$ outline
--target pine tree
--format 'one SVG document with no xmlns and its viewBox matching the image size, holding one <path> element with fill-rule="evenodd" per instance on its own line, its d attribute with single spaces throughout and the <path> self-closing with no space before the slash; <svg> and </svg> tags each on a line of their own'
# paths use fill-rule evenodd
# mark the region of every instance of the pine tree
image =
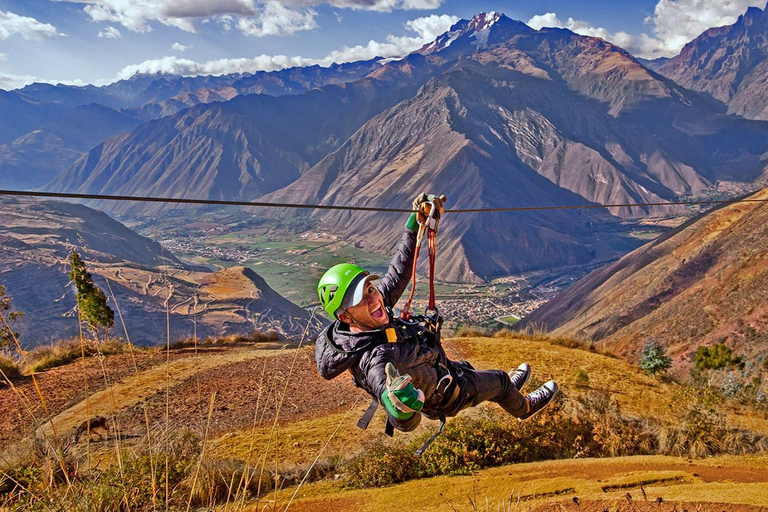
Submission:
<svg viewBox="0 0 768 512">
<path fill-rule="evenodd" d="M 103 328 L 106 332 L 106 338 L 108 338 L 109 330 L 114 324 L 114 313 L 107 303 L 107 298 L 101 289 L 93 283 L 92 277 L 78 253 L 73 251 L 70 257 L 70 265 L 71 269 L 69 276 L 75 286 L 77 299 L 77 305 L 80 313 L 81 319 L 87 323 L 88 327 L 93 333 L 97 340 L 99 339 L 99 329 Z"/>
<path fill-rule="evenodd" d="M 6 293 L 4 287 L 0 285 L 0 315 L 3 317 L 0 320 L 0 351 L 5 351 L 15 343 L 14 339 L 18 339 L 18 333 L 14 332 L 12 326 L 15 321 L 23 315 L 23 312 L 13 310 L 10 297 Z"/>
<path fill-rule="evenodd" d="M 668 370 L 671 366 L 671 358 L 666 356 L 664 347 L 654 338 L 648 339 L 642 352 L 639 367 L 651 376 Z"/>
</svg>

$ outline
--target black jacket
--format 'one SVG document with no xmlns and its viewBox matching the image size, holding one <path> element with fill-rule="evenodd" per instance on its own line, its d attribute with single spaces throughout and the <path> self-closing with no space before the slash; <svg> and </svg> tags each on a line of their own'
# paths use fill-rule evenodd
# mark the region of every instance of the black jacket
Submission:
<svg viewBox="0 0 768 512">
<path fill-rule="evenodd" d="M 425 405 L 423 412 L 430 417 L 439 417 L 442 395 L 434 394 L 440 378 L 448 372 L 448 360 L 440 344 L 427 336 L 416 326 L 404 328 L 401 324 L 398 328 L 399 339 L 397 343 L 388 343 L 384 329 L 355 333 L 349 331 L 347 324 L 335 321 L 319 335 L 316 345 L 316 360 L 319 373 L 326 379 L 331 379 L 348 370 L 352 374 L 353 382 L 379 400 L 386 387 L 385 364 L 391 361 L 401 374 L 409 374 L 415 387 L 422 390 L 425 396 Z M 382 295 L 387 308 L 393 308 L 406 289 L 411 277 L 415 248 L 416 234 L 406 227 L 387 272 L 380 280 L 377 288 Z M 420 422 L 421 414 L 417 414 L 408 420 L 400 421 L 390 416 L 389 420 L 395 428 L 405 431 L 413 430 Z M 395 324 L 390 314 L 390 327 Z"/>
</svg>

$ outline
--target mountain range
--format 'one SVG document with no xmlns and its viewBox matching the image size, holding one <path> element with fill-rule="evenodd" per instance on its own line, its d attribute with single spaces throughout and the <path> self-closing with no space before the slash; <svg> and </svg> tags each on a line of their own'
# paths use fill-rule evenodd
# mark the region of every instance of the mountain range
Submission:
<svg viewBox="0 0 768 512">
<path fill-rule="evenodd" d="M 100 143 L 45 186 L 49 191 L 403 207 L 422 189 L 446 193 L 453 208 L 479 208 L 652 203 L 739 188 L 747 189 L 764 176 L 768 131 L 764 123 L 729 114 L 721 99 L 680 86 L 669 71 L 676 60 L 653 63 L 664 75 L 647 68 L 622 49 L 604 41 L 560 29 L 536 30 L 495 12 L 460 21 L 433 42 L 398 61 L 375 60 L 326 68 L 304 68 L 244 76 L 182 78 L 140 77 L 77 94 L 108 94 L 114 107 L 138 109 L 144 117 L 162 116 Z M 636 206 L 598 210 L 468 214 L 443 223 L 439 263 L 443 279 L 477 282 L 509 273 L 588 262 L 625 253 L 641 243 L 617 229 L 619 221 L 643 216 L 687 213 L 682 207 Z M 322 228 L 332 228 L 374 250 L 388 250 L 397 238 L 400 222 L 390 215 L 315 212 L 308 219 Z M 113 204 L 89 203 L 118 216 L 156 215 L 169 207 L 131 203 Z M 58 102 L 54 105 L 72 107 L 47 86 L 18 91 L 19 97 Z M 751 10 L 734 25 L 758 31 L 763 11 Z M 258 214 L 274 222 L 305 213 Z"/>
</svg>

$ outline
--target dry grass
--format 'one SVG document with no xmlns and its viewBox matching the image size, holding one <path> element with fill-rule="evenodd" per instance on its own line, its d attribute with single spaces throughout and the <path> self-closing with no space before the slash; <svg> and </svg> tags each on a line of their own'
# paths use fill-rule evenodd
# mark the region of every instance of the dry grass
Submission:
<svg viewBox="0 0 768 512">
<path fill-rule="evenodd" d="M 115 339 L 110 339 L 101 343 L 87 341 L 81 346 L 80 339 L 70 339 L 68 340 L 61 340 L 55 344 L 38 346 L 27 353 L 27 361 L 30 367 L 30 371 L 37 372 L 69 364 L 81 358 L 84 352 L 85 357 L 92 357 L 100 352 L 104 355 L 119 354 L 128 350 L 127 344 Z"/>
<path fill-rule="evenodd" d="M 17 360 L 4 354 L 0 354 L 0 371 L 3 373 L 0 373 L 0 385 L 7 385 L 5 377 L 12 379 L 20 375 L 20 368 Z"/>
<path fill-rule="evenodd" d="M 265 331 L 255 330 L 248 335 L 242 334 L 234 334 L 222 337 L 206 337 L 202 339 L 195 340 L 195 338 L 191 337 L 186 338 L 175 341 L 170 344 L 170 349 L 176 349 L 192 347 L 196 345 L 201 346 L 221 345 L 247 343 L 262 343 L 277 342 L 281 340 L 280 334 L 273 330 Z"/>
</svg>

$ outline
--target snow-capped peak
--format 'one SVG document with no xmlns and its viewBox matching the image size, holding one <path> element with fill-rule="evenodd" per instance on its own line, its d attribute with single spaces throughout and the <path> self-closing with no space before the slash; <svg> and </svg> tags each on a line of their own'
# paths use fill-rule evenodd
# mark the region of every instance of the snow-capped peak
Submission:
<svg viewBox="0 0 768 512">
<path fill-rule="evenodd" d="M 481 31 L 489 29 L 493 25 L 501 19 L 503 15 L 494 11 L 491 11 L 487 13 L 480 13 L 474 16 L 470 21 L 468 28 L 470 30 Z"/>
<path fill-rule="evenodd" d="M 474 52 L 493 44 L 497 44 L 518 34 L 533 31 L 530 27 L 519 21 L 512 20 L 501 13 L 493 11 L 486 13 L 479 13 L 470 20 L 463 19 L 454 24 L 448 31 L 438 36 L 435 41 L 424 46 L 418 52 L 424 55 L 433 54 L 457 45 L 464 50 L 456 49 L 451 51 L 465 51 Z"/>
</svg>

